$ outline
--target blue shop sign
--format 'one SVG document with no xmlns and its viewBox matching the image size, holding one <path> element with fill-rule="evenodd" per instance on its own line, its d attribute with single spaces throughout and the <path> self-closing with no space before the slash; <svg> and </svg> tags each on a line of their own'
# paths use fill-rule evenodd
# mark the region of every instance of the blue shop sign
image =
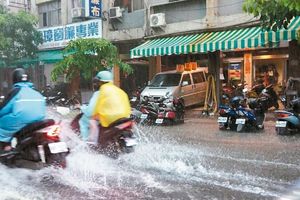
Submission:
<svg viewBox="0 0 300 200">
<path fill-rule="evenodd" d="M 40 29 L 38 30 L 42 33 L 43 39 L 43 44 L 40 45 L 40 49 L 59 47 L 62 47 L 67 45 L 67 44 L 70 40 L 74 40 L 80 38 L 102 38 L 102 20 L 100 19 L 96 19 L 92 20 L 69 24 L 65 26 L 52 27 Z"/>
<path fill-rule="evenodd" d="M 101 0 L 87 0 L 85 1 L 86 5 L 85 4 L 86 11 L 85 9 L 86 13 L 86 17 L 101 17 L 102 9 L 102 4 Z"/>
</svg>

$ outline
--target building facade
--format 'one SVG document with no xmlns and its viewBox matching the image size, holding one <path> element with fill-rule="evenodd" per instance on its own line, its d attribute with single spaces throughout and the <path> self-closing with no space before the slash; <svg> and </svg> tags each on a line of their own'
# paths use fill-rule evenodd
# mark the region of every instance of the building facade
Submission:
<svg viewBox="0 0 300 200">
<path fill-rule="evenodd" d="M 299 59 L 294 55 L 299 55 L 299 45 L 290 42 L 296 38 L 296 30 L 300 27 L 298 18 L 293 21 L 288 30 L 281 30 L 277 32 L 263 32 L 258 25 L 259 21 L 252 16 L 245 13 L 242 9 L 243 1 L 227 0 L 117 0 L 103 1 L 104 31 L 104 37 L 114 42 L 119 48 L 120 57 L 132 65 L 138 72 L 135 77 L 143 75 L 142 80 L 150 80 L 155 73 L 166 70 L 175 69 L 177 64 L 182 64 L 192 61 L 196 61 L 199 67 L 208 67 L 209 72 L 215 75 L 219 92 L 221 83 L 227 83 L 231 81 L 240 82 L 245 81 L 250 88 L 258 79 L 267 84 L 276 84 L 278 92 L 293 69 L 291 63 L 299 63 Z M 121 86 L 126 87 L 128 80 L 123 82 L 121 78 Z M 134 80 L 136 85 L 143 84 L 138 80 Z M 295 50 L 291 57 L 291 49 Z M 147 72 L 141 73 L 142 69 Z"/>
<path fill-rule="evenodd" d="M 17 12 L 21 10 L 26 11 L 30 11 L 31 9 L 31 1 L 29 0 L 0 0 L 0 5 L 4 6 L 5 7 L 11 12 Z"/>
<path fill-rule="evenodd" d="M 47 57 L 51 59 L 43 59 L 38 64 L 43 67 L 47 83 L 51 83 L 50 74 L 54 63 L 61 59 L 61 51 L 70 40 L 85 36 L 89 30 L 82 31 L 81 27 L 88 27 L 90 22 L 98 22 L 98 33 L 91 37 L 102 37 L 113 42 L 118 48 L 120 58 L 132 66 L 136 70 L 132 76 L 115 70 L 115 82 L 122 87 L 130 94 L 140 86 L 141 87 L 158 72 L 176 68 L 176 64 L 182 64 L 192 61 L 197 62 L 199 67 L 208 67 L 208 71 L 216 76 L 219 88 L 221 82 L 238 81 L 246 81 L 250 88 L 256 79 L 263 79 L 266 83 L 276 82 L 280 87 L 286 79 L 299 61 L 299 45 L 293 41 L 295 29 L 299 28 L 299 20 L 294 23 L 290 31 L 275 33 L 262 33 L 258 25 L 258 20 L 242 11 L 243 1 L 229 0 L 101 0 L 23 0 L 24 10 L 27 10 L 39 17 L 39 29 L 43 33 L 44 43 L 40 48 L 42 57 Z M 95 3 L 101 6 L 92 11 L 90 5 Z M 97 18 L 91 18 L 91 14 L 98 14 Z"/>
</svg>

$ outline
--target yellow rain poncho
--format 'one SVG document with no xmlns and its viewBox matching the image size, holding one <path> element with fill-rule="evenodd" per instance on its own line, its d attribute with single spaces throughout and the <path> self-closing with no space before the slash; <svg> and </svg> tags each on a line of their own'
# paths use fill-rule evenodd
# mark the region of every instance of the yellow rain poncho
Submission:
<svg viewBox="0 0 300 200">
<path fill-rule="evenodd" d="M 131 108 L 128 96 L 127 95 L 124 91 L 119 88 L 112 83 L 106 83 L 100 87 L 100 94 L 97 101 L 93 115 L 93 116 L 98 118 L 100 122 L 100 123 L 103 127 L 107 127 L 114 122 L 122 118 L 126 118 L 130 117 L 131 112 Z"/>
</svg>

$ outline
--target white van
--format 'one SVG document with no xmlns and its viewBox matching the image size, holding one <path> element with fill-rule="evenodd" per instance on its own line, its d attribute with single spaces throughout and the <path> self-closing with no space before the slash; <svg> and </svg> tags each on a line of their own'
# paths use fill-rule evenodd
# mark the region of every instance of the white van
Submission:
<svg viewBox="0 0 300 200">
<path fill-rule="evenodd" d="M 141 101 L 148 99 L 148 100 L 153 101 L 157 101 L 166 96 L 171 96 L 170 95 L 174 97 L 183 98 L 185 106 L 189 106 L 197 104 L 204 104 L 207 84 L 206 79 L 206 68 L 198 68 L 195 70 L 179 72 L 175 70 L 173 71 L 169 71 L 163 72 L 156 74 L 148 86 L 142 91 L 141 96 Z"/>
</svg>

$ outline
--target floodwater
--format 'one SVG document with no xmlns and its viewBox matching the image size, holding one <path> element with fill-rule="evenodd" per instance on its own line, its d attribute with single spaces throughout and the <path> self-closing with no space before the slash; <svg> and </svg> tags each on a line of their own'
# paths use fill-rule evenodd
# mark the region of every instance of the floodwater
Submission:
<svg viewBox="0 0 300 200">
<path fill-rule="evenodd" d="M 112 159 L 90 151 L 68 127 L 68 120 L 63 120 L 63 138 L 71 148 L 71 152 L 67 160 L 67 169 L 60 169 L 48 168 L 37 171 L 26 169 L 10 169 L 0 164 L 0 180 L 1 188 L 0 199 L 7 199 L 11 200 L 18 199 L 125 199 L 275 199 L 281 196 L 293 183 L 293 177 L 300 174 L 300 168 L 296 161 L 286 163 L 280 159 L 269 155 L 256 157 L 238 149 L 244 147 L 238 147 L 236 152 L 229 152 L 227 147 L 220 145 L 212 145 L 178 137 L 170 132 L 182 132 L 186 127 L 178 126 L 174 128 L 156 127 L 146 127 L 138 126 L 135 130 L 139 143 L 132 154 L 123 155 L 117 159 Z M 196 131 L 208 131 L 204 129 Z M 290 177 L 286 177 L 288 171 Z"/>
</svg>

